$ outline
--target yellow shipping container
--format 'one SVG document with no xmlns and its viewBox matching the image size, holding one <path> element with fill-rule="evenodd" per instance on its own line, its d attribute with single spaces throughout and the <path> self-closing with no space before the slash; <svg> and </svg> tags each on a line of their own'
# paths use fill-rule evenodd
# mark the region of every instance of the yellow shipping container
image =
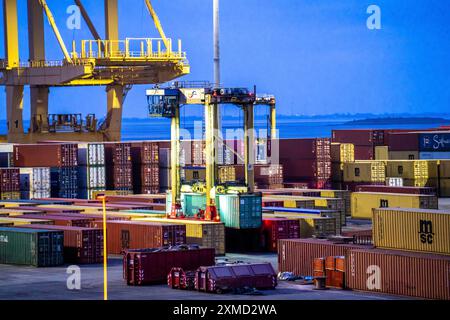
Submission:
<svg viewBox="0 0 450 320">
<path fill-rule="evenodd" d="M 440 179 L 440 197 L 450 197 L 450 178 Z"/>
<path fill-rule="evenodd" d="M 37 206 L 37 204 L 35 203 L 17 202 L 10 202 L 4 201 L 6 202 L 1 202 L 0 204 L 4 206 L 4 208 L 15 208 L 21 206 L 25 206 L 29 207 L 33 206 Z"/>
<path fill-rule="evenodd" d="M 450 160 L 440 160 L 440 177 L 443 178 L 450 178 Z"/>
<path fill-rule="evenodd" d="M 12 224 L 15 226 L 25 225 L 32 224 L 46 224 L 50 225 L 54 224 L 54 222 L 50 220 L 38 219 L 27 219 L 8 217 L 0 217 L 0 224 Z"/>
<path fill-rule="evenodd" d="M 184 224 L 186 227 L 186 239 L 188 244 L 197 244 L 203 247 L 215 248 L 217 255 L 225 255 L 225 228 L 224 223 L 222 223 L 207 221 L 190 220 L 180 219 L 179 220 L 159 218 L 132 218 L 136 221 L 159 222 L 163 223 Z"/>
<path fill-rule="evenodd" d="M 427 178 L 438 178 L 438 161 L 434 160 L 391 160 L 387 162 L 386 171 L 387 177 L 400 177 L 406 179 L 411 179 L 413 180 Z"/>
<path fill-rule="evenodd" d="M 403 179 L 403 186 L 416 187 L 427 187 L 438 188 L 438 179 L 434 178 L 419 178 L 415 179 Z"/>
<path fill-rule="evenodd" d="M 354 145 L 349 143 L 332 143 L 331 146 L 331 161 L 335 163 L 353 162 L 355 160 L 354 157 Z"/>
<path fill-rule="evenodd" d="M 234 166 L 219 166 L 218 169 L 218 179 L 219 183 L 224 183 L 234 181 L 236 181 L 236 170 Z"/>
<path fill-rule="evenodd" d="M 390 207 L 411 208 L 438 209 L 438 198 L 433 195 L 400 194 L 388 193 L 355 192 L 352 195 L 352 217 L 358 219 L 372 219 L 372 210 L 376 208 L 386 208 Z"/>
<path fill-rule="evenodd" d="M 185 173 L 183 174 L 182 175 L 182 180 L 187 181 L 185 182 L 198 181 L 205 181 L 206 177 L 206 172 L 205 168 L 186 168 L 181 171 Z"/>
<path fill-rule="evenodd" d="M 375 149 L 375 160 L 388 160 L 389 158 L 389 147 L 387 146 L 376 146 Z"/>
<path fill-rule="evenodd" d="M 373 210 L 373 235 L 374 245 L 381 248 L 394 249 L 450 255 L 450 211 L 401 208 L 384 208 Z"/>
<path fill-rule="evenodd" d="M 324 217 L 303 217 L 299 219 L 300 225 L 300 238 L 323 237 L 329 236 L 336 235 L 336 223 L 334 218 Z"/>
<path fill-rule="evenodd" d="M 385 161 L 356 161 L 353 163 L 345 163 L 343 171 L 344 171 L 344 176 L 343 178 L 345 182 L 385 182 L 386 178 L 386 174 Z"/>
<path fill-rule="evenodd" d="M 417 151 L 390 151 L 389 154 L 389 159 L 392 160 L 415 160 L 419 159 L 419 152 Z"/>
<path fill-rule="evenodd" d="M 101 191 L 93 191 L 92 194 L 92 199 L 96 199 L 97 197 L 101 195 L 101 196 L 105 195 L 106 196 L 123 196 L 132 195 L 133 193 L 133 191 L 121 190 L 103 190 Z"/>
</svg>

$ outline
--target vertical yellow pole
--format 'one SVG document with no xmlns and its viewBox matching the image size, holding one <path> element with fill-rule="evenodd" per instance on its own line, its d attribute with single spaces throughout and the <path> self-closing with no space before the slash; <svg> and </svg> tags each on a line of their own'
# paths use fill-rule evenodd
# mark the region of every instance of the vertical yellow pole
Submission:
<svg viewBox="0 0 450 320">
<path fill-rule="evenodd" d="M 270 107 L 271 116 L 270 114 L 271 120 L 271 125 L 270 123 L 271 129 L 270 127 L 271 133 L 271 139 L 275 139 L 277 138 L 276 135 L 276 109 L 275 104 L 271 104 Z"/>
<path fill-rule="evenodd" d="M 107 246 L 106 219 L 106 196 L 102 196 L 103 217 L 103 266 L 104 286 L 104 301 L 108 300 L 108 289 L 107 268 Z"/>
</svg>

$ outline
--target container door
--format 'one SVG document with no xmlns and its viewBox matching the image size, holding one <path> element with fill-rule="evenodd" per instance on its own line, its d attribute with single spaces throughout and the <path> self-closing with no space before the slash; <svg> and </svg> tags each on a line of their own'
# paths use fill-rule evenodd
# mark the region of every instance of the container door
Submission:
<svg viewBox="0 0 450 320">
<path fill-rule="evenodd" d="M 128 249 L 130 244 L 130 234 L 129 230 L 121 230 L 121 237 L 122 249 Z"/>
</svg>

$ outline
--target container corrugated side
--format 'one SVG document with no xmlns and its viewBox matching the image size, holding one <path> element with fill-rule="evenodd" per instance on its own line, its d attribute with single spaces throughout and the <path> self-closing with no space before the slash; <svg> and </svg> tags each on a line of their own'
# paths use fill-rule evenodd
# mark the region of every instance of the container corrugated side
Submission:
<svg viewBox="0 0 450 320">
<path fill-rule="evenodd" d="M 225 223 L 225 227 L 241 229 L 249 229 L 261 227 L 262 221 L 262 194 L 252 194 L 250 195 L 218 195 L 217 197 L 218 209 L 221 221 Z"/>
<path fill-rule="evenodd" d="M 153 222 L 177 224 L 182 224 L 186 226 L 186 244 L 196 244 L 203 247 L 215 248 L 217 256 L 225 254 L 225 225 L 221 223 L 205 221 L 189 220 L 180 219 L 178 220 L 168 219 L 141 217 L 137 217 L 132 219 L 134 221 Z"/>
<path fill-rule="evenodd" d="M 373 233 L 374 245 L 381 248 L 407 250 L 450 255 L 450 212 L 441 210 L 406 209 L 400 208 L 384 208 L 373 210 Z"/>
<path fill-rule="evenodd" d="M 429 299 L 450 300 L 450 257 L 439 255 L 376 249 L 367 249 L 365 250 L 350 250 L 347 252 L 346 267 L 346 286 L 350 289 L 391 294 L 424 298 Z"/>
<path fill-rule="evenodd" d="M 399 194 L 388 193 L 353 192 L 352 197 L 352 218 L 368 219 L 372 219 L 372 209 L 377 208 L 398 207 L 409 208 L 438 209 L 438 200 L 436 196 L 432 195 Z"/>
<path fill-rule="evenodd" d="M 292 239 L 288 240 L 279 240 L 278 253 L 278 272 L 292 272 L 297 275 L 313 275 L 313 259 L 328 256 L 346 256 L 349 249 L 360 249 L 365 247 L 359 245 L 343 244 L 335 244 L 329 241 L 324 240 L 304 239 Z"/>
</svg>

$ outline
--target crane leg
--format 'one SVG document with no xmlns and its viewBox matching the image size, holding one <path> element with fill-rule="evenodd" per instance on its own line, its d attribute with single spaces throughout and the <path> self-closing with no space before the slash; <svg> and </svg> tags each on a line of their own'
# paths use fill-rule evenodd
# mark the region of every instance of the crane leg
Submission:
<svg viewBox="0 0 450 320">
<path fill-rule="evenodd" d="M 107 86 L 107 112 L 108 116 L 106 133 L 107 131 L 107 137 L 109 141 L 120 141 L 121 137 L 122 118 L 123 104 L 123 86 L 117 85 Z"/>
<path fill-rule="evenodd" d="M 254 138 L 254 104 L 249 104 L 244 107 L 244 129 L 245 161 L 245 176 L 246 184 L 250 193 L 254 192 L 254 165 L 255 161 Z"/>
<path fill-rule="evenodd" d="M 217 111 L 218 105 L 210 102 L 210 97 L 205 97 L 205 133 L 206 171 L 206 201 L 205 220 L 214 220 L 219 221 L 220 219 L 216 206 L 215 199 L 216 171 L 216 152 L 215 147 L 218 145 L 215 136 L 217 133 L 217 127 L 218 123 L 217 116 Z"/>
<path fill-rule="evenodd" d="M 179 105 L 177 105 L 175 109 L 175 116 L 171 118 L 171 184 L 172 206 L 170 216 L 170 218 L 177 218 L 180 214 L 183 218 L 184 214 L 181 209 L 180 198 L 180 161 L 179 157 L 180 151 L 180 114 Z"/>
</svg>

